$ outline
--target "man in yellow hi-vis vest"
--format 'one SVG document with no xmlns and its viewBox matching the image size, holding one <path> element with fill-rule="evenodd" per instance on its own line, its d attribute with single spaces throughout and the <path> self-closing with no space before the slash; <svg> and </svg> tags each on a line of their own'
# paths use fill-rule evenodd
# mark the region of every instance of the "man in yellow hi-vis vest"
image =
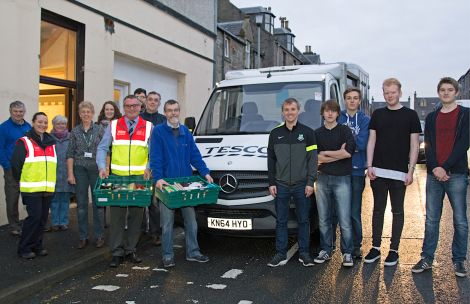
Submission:
<svg viewBox="0 0 470 304">
<path fill-rule="evenodd" d="M 152 128 L 152 124 L 139 117 L 141 104 L 137 98 L 133 95 L 129 95 L 124 98 L 124 111 L 125 115 L 121 118 L 113 121 L 109 124 L 97 149 L 97 162 L 100 177 L 104 178 L 108 176 L 106 161 L 106 157 L 109 152 L 110 145 L 112 146 L 111 151 L 111 174 L 121 176 L 143 175 L 145 179 L 150 179 L 150 170 L 148 167 L 148 142 Z M 110 246 L 113 257 L 109 267 L 118 267 L 126 256 L 132 263 L 139 263 L 142 261 L 136 254 L 136 245 L 139 239 L 143 213 L 143 208 L 139 207 L 126 207 L 110 206 L 111 215 L 110 230 Z M 127 235 L 125 238 L 125 232 L 126 215 L 127 217 Z"/>
</svg>

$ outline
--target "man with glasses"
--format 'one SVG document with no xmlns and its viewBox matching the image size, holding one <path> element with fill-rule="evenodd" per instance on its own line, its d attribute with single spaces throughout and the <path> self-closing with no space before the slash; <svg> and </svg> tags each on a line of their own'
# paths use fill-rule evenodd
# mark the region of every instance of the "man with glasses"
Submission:
<svg viewBox="0 0 470 304">
<path fill-rule="evenodd" d="M 111 174 L 121 176 L 143 176 L 146 180 L 151 177 L 150 171 L 148 167 L 148 157 L 149 149 L 148 145 L 152 127 L 152 123 L 145 120 L 139 117 L 141 105 L 138 99 L 133 95 L 129 95 L 124 98 L 124 116 L 111 122 L 106 130 L 102 139 L 97 149 L 97 163 L 99 170 L 99 174 L 101 178 L 107 178 L 107 172 L 106 157 L 108 154 L 110 145 L 112 146 L 111 163 Z M 109 267 L 118 267 L 126 256 L 132 263 L 139 263 L 142 261 L 136 254 L 136 246 L 139 239 L 143 213 L 143 208 L 139 207 L 128 207 L 110 206 L 111 215 L 110 246 L 113 257 Z M 125 232 L 126 216 L 127 213 L 127 237 L 124 236 Z"/>
<path fill-rule="evenodd" d="M 167 119 L 166 123 L 156 126 L 152 132 L 151 138 L 150 161 L 150 167 L 152 170 L 153 180 L 161 191 L 163 187 L 167 183 L 163 178 L 170 178 L 192 176 L 194 167 L 209 183 L 213 182 L 210 172 L 202 158 L 190 130 L 179 122 L 180 110 L 179 103 L 175 100 L 168 100 L 164 106 L 164 111 Z M 209 258 L 201 253 L 199 247 L 197 239 L 197 225 L 194 207 L 182 207 L 180 209 L 184 219 L 186 246 L 186 260 L 195 262 L 204 263 L 208 262 Z M 175 266 L 173 247 L 173 232 L 174 214 L 175 210 L 167 208 L 165 204 L 160 204 L 160 209 L 162 224 L 162 252 L 163 266 L 167 268 Z"/>
<path fill-rule="evenodd" d="M 9 225 L 10 233 L 15 236 L 19 236 L 21 233 L 21 228 L 19 218 L 18 206 L 19 194 L 19 184 L 14 180 L 10 162 L 16 142 L 20 138 L 28 131 L 31 129 L 31 125 L 23 119 L 26 112 L 25 105 L 20 101 L 14 101 L 9 105 L 10 118 L 0 125 L 0 165 L 3 167 L 5 183 L 4 183 L 6 206 L 6 212 Z"/>
</svg>

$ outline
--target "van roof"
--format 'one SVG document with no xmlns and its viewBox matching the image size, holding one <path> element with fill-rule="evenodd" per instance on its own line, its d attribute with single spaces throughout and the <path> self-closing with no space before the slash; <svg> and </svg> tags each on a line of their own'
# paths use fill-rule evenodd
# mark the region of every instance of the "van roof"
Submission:
<svg viewBox="0 0 470 304">
<path fill-rule="evenodd" d="M 367 74 L 364 70 L 361 69 L 358 65 L 340 62 L 336 63 L 315 65 L 306 65 L 284 66 L 271 67 L 258 69 L 250 69 L 230 71 L 226 73 L 226 80 L 261 77 L 265 78 L 269 75 L 273 76 L 276 75 L 291 75 L 314 74 L 322 74 L 329 73 L 333 75 L 333 77 L 338 78 L 344 75 L 344 69 L 347 69 L 357 75 L 359 72 Z"/>
</svg>

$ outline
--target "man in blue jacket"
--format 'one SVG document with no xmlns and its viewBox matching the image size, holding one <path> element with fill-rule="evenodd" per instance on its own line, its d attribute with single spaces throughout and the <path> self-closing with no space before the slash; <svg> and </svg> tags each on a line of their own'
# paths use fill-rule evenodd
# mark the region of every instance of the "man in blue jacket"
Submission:
<svg viewBox="0 0 470 304">
<path fill-rule="evenodd" d="M 351 129 L 356 145 L 355 151 L 352 157 L 352 165 L 353 167 L 351 179 L 351 217 L 353 232 L 353 241 L 354 245 L 353 258 L 362 258 L 362 253 L 361 249 L 362 243 L 362 222 L 361 218 L 362 196 L 365 185 L 365 169 L 367 168 L 366 159 L 366 151 L 369 134 L 368 130 L 370 118 L 363 113 L 359 109 L 362 97 L 361 91 L 358 88 L 352 87 L 345 90 L 343 96 L 345 101 L 346 109 L 342 111 L 338 119 L 338 123 L 346 125 Z"/>
<path fill-rule="evenodd" d="M 3 167 L 5 183 L 4 183 L 6 206 L 6 212 L 10 231 L 12 235 L 19 236 L 21 233 L 21 228 L 19 220 L 18 204 L 19 196 L 19 184 L 15 181 L 13 177 L 10 163 L 16 141 L 31 129 L 31 125 L 23 119 L 26 112 L 25 105 L 20 101 L 14 101 L 9 105 L 10 118 L 0 125 L 0 165 Z"/>
<path fill-rule="evenodd" d="M 180 110 L 179 103 L 174 100 L 168 100 L 164 106 L 164 112 L 168 122 L 156 126 L 152 132 L 150 143 L 150 167 L 152 171 L 152 176 L 156 186 L 161 190 L 166 183 L 163 178 L 170 178 L 192 176 L 192 166 L 196 168 L 201 176 L 204 176 L 209 183 L 213 182 L 210 172 L 202 158 L 191 133 L 188 128 L 180 124 L 179 120 Z M 197 239 L 197 225 L 194 208 L 192 207 L 183 207 L 181 210 L 184 220 L 186 245 L 186 260 L 203 263 L 208 262 L 209 258 L 201 253 L 199 247 Z M 160 208 L 162 231 L 162 252 L 163 266 L 167 268 L 175 266 L 173 247 L 173 236 L 174 210 L 168 208 L 162 203 Z"/>
<path fill-rule="evenodd" d="M 415 273 L 420 273 L 427 269 L 431 269 L 439 236 L 439 227 L 442 211 L 444 197 L 446 193 L 453 211 L 454 234 L 452 246 L 452 257 L 455 275 L 464 278 L 467 274 L 465 263 L 467 255 L 468 233 L 467 207 L 468 169 L 468 161 L 467 152 L 470 140 L 469 129 L 469 109 L 456 104 L 456 98 L 459 92 L 458 82 L 454 78 L 446 77 L 438 83 L 437 90 L 442 106 L 427 116 L 425 122 L 425 149 L 427 165 L 425 234 L 422 248 L 421 259 L 411 270 Z"/>
</svg>

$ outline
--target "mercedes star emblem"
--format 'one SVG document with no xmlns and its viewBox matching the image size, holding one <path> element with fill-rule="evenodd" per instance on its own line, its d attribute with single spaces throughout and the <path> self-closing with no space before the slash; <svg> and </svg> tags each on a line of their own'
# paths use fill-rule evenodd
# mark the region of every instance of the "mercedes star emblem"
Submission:
<svg viewBox="0 0 470 304">
<path fill-rule="evenodd" d="M 237 190 L 238 186 L 238 182 L 236 178 L 233 175 L 229 174 L 225 174 L 220 178 L 219 183 L 220 187 L 223 192 L 228 194 L 232 193 Z"/>
</svg>

